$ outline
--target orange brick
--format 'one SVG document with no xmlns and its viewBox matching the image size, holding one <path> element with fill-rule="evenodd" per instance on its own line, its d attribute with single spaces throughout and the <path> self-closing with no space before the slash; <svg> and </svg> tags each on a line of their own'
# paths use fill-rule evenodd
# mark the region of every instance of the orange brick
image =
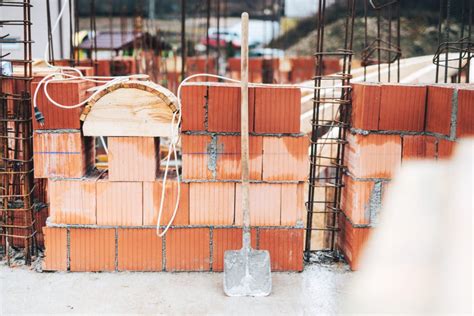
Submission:
<svg viewBox="0 0 474 316">
<path fill-rule="evenodd" d="M 316 65 L 315 58 L 311 56 L 299 56 L 290 58 L 291 70 L 291 82 L 297 83 L 312 79 Z"/>
<path fill-rule="evenodd" d="M 450 135 L 452 105 L 454 90 L 453 85 L 434 85 L 432 86 L 428 86 L 427 95 L 426 124 L 426 131 L 438 133 L 446 135 Z"/>
<path fill-rule="evenodd" d="M 56 106 L 48 100 L 44 92 L 44 85 L 41 85 L 37 97 L 37 102 L 38 108 L 42 113 L 44 117 L 44 125 L 42 126 L 33 118 L 33 127 L 35 130 L 40 129 L 48 130 L 55 129 L 81 129 L 80 118 L 83 108 L 83 107 L 72 109 L 63 109 Z M 49 96 L 58 103 L 66 105 L 71 105 L 79 103 L 86 99 L 87 95 L 87 89 L 93 87 L 94 83 L 83 80 L 70 80 L 68 81 L 56 81 L 48 84 L 47 89 Z M 38 82 L 33 82 L 31 86 L 32 97 L 38 86 Z"/>
<path fill-rule="evenodd" d="M 456 137 L 461 137 L 470 136 L 474 135 L 474 88 L 472 88 L 472 85 L 467 85 L 465 89 L 464 87 L 458 91 L 458 105 L 457 120 Z"/>
<path fill-rule="evenodd" d="M 240 85 L 234 84 L 215 84 L 209 86 L 208 107 L 208 130 L 216 132 L 241 132 L 241 119 L 240 115 L 241 111 L 241 89 Z M 253 133 L 254 120 L 255 96 L 255 88 L 250 88 L 249 91 L 248 105 L 249 117 L 249 131 Z"/>
<path fill-rule="evenodd" d="M 379 124 L 381 90 L 381 86 L 377 84 L 371 84 L 366 83 L 362 84 L 352 84 L 352 102 L 351 121 L 352 127 L 367 130 L 378 130 Z"/>
<path fill-rule="evenodd" d="M 70 179 L 50 179 L 49 182 L 50 218 L 51 222 L 61 224 L 96 224 L 96 187 L 97 177 L 90 177 L 76 180 Z"/>
<path fill-rule="evenodd" d="M 235 183 L 217 182 L 208 182 L 206 183 L 190 183 L 190 200 L 189 204 L 190 216 L 190 225 L 232 225 L 234 221 Z"/>
<path fill-rule="evenodd" d="M 442 139 L 438 139 L 438 159 L 449 159 L 452 157 L 454 150 L 456 142 Z"/>
<path fill-rule="evenodd" d="M 213 228 L 213 242 L 212 271 L 223 271 L 224 265 L 224 255 L 225 251 L 230 250 L 238 250 L 242 248 L 242 228 Z M 256 249 L 257 239 L 257 234 L 256 229 L 251 229 L 251 244 L 252 248 Z"/>
<path fill-rule="evenodd" d="M 299 88 L 262 87 L 257 87 L 255 93 L 255 125 L 254 130 L 258 133 L 300 133 L 301 100 L 301 92 Z"/>
<path fill-rule="evenodd" d="M 230 180 L 239 180 L 241 177 L 241 149 L 240 136 L 215 136 L 213 137 L 201 135 L 182 135 L 182 142 L 183 179 L 189 179 L 202 180 L 207 179 Z M 250 180 L 262 180 L 262 163 L 263 141 L 262 137 L 258 136 L 251 136 L 249 145 L 250 153 Z"/>
<path fill-rule="evenodd" d="M 208 87 L 207 85 L 185 84 L 181 89 L 181 99 L 182 121 L 182 131 L 202 131 L 206 130 L 205 123 L 205 113 L 207 101 Z"/>
<path fill-rule="evenodd" d="M 99 180 L 97 183 L 97 225 L 111 225 L 134 226 L 143 225 L 143 183 L 139 182 L 111 182 L 107 180 Z"/>
<path fill-rule="evenodd" d="M 211 142 L 211 137 L 206 135 L 182 135 L 181 139 L 182 143 L 182 173 L 183 179 L 212 179 L 214 176 L 212 171 L 208 167 L 208 147 Z"/>
<path fill-rule="evenodd" d="M 158 237 L 155 229 L 130 229 L 118 229 L 118 271 L 162 271 L 162 238 Z"/>
<path fill-rule="evenodd" d="M 371 224 L 371 210 L 377 210 L 373 208 L 381 207 L 379 205 L 371 205 L 371 198 L 376 197 L 374 182 L 370 181 L 360 181 L 354 180 L 349 176 L 344 176 L 344 186 L 342 192 L 341 207 L 346 216 L 350 218 L 353 223 L 358 224 L 364 224 L 366 225 Z M 381 191 L 381 186 L 379 188 Z"/>
<path fill-rule="evenodd" d="M 159 138 L 149 137 L 108 137 L 108 157 L 109 181 L 155 181 L 160 162 L 159 153 Z"/>
<path fill-rule="evenodd" d="M 217 136 L 217 152 L 216 175 L 216 179 L 223 180 L 241 180 L 241 136 Z M 262 166 L 263 144 L 263 137 L 257 136 L 251 136 L 249 139 L 249 176 L 251 180 L 262 180 Z"/>
<path fill-rule="evenodd" d="M 162 179 L 154 182 L 143 182 L 143 191 L 144 225 L 156 225 L 160 208 L 163 184 Z M 173 214 L 176 204 L 178 185 L 176 179 L 168 178 L 166 183 L 165 198 L 160 225 L 167 225 Z M 189 225 L 189 184 L 185 183 L 180 183 L 180 198 L 177 212 L 172 225 Z"/>
<path fill-rule="evenodd" d="M 166 271 L 210 271 L 210 233 L 209 228 L 171 228 L 166 235 Z"/>
<path fill-rule="evenodd" d="M 34 163 L 34 174 L 35 178 L 65 177 L 66 178 L 80 178 L 84 176 L 88 168 L 93 166 L 95 149 L 93 138 L 87 137 L 82 137 L 80 131 L 70 131 L 66 132 L 60 131 L 35 131 L 33 135 L 33 147 L 34 153 L 33 157 Z"/>
<path fill-rule="evenodd" d="M 70 271 L 85 271 L 89 272 L 102 271 L 115 271 L 115 254 L 116 250 L 115 233 L 115 229 L 102 229 L 70 228 Z"/>
<path fill-rule="evenodd" d="M 248 63 L 248 71 L 249 81 L 253 83 L 261 83 L 263 78 L 262 76 L 263 68 L 263 58 L 249 58 Z M 227 60 L 232 79 L 240 80 L 241 76 L 241 62 L 240 58 L 229 58 Z"/>
<path fill-rule="evenodd" d="M 303 229 L 260 229 L 259 236 L 259 249 L 263 250 L 267 250 L 270 252 L 271 266 L 272 271 L 303 271 L 303 239 L 304 241 Z"/>
<path fill-rule="evenodd" d="M 211 74 L 215 73 L 215 67 L 216 59 L 211 57 L 207 58 L 204 56 L 195 56 L 191 57 L 186 57 L 186 75 L 189 76 L 195 74 L 202 73 L 206 73 Z M 209 81 L 213 78 L 203 78 L 203 80 Z M 198 78 L 192 80 L 198 80 Z"/>
<path fill-rule="evenodd" d="M 67 228 L 61 228 L 43 227 L 44 238 L 45 246 L 45 257 L 43 263 L 43 270 L 52 271 L 67 271 Z"/>
<path fill-rule="evenodd" d="M 411 135 L 407 135 L 402 137 L 402 160 L 419 159 L 436 159 L 436 138 L 429 136 Z"/>
<path fill-rule="evenodd" d="M 412 86 L 396 84 L 383 84 L 381 90 L 381 100 L 379 126 L 380 130 L 420 131 L 424 131 L 425 104 L 427 87 L 423 86 Z"/>
<path fill-rule="evenodd" d="M 250 222 L 251 226 L 279 226 L 281 222 L 281 184 L 257 183 L 250 183 L 249 196 Z M 243 218 L 241 200 L 241 184 L 236 184 L 235 215 L 235 225 L 242 225 Z"/>
<path fill-rule="evenodd" d="M 302 223 L 304 214 L 304 201 L 303 190 L 302 188 L 303 184 L 281 184 L 281 226 L 294 226 L 298 223 Z"/>
<path fill-rule="evenodd" d="M 339 248 L 343 253 L 349 264 L 352 270 L 357 270 L 359 266 L 359 261 L 366 243 L 369 238 L 371 232 L 370 228 L 363 228 L 353 227 L 349 221 L 343 216 L 339 216 L 339 226 L 341 230 L 339 234 L 337 244 Z"/>
<path fill-rule="evenodd" d="M 308 154 L 308 148 L 309 142 L 307 136 L 293 137 L 275 137 L 265 136 L 263 139 L 263 180 L 268 181 L 276 181 L 295 180 L 302 181 L 307 178 L 309 161 Z"/>
<path fill-rule="evenodd" d="M 401 163 L 401 137 L 397 135 L 389 135 L 371 134 L 366 136 L 349 134 L 347 138 L 348 143 L 346 147 L 345 156 L 345 161 L 349 171 L 353 175 L 358 178 L 392 178 L 394 174 L 398 169 Z"/>
</svg>

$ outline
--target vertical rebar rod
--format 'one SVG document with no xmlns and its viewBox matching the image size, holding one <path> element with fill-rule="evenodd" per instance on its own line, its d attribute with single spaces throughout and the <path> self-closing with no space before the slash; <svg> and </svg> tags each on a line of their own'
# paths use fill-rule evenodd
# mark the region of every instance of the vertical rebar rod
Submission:
<svg viewBox="0 0 474 316">
<path fill-rule="evenodd" d="M 186 15 L 186 0 L 181 0 L 181 80 L 184 80 L 186 72 L 185 70 L 186 58 L 186 27 L 185 23 Z"/>
</svg>

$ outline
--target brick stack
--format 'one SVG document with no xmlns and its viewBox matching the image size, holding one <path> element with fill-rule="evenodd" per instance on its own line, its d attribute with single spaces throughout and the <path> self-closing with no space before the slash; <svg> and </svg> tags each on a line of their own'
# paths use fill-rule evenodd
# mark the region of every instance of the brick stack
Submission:
<svg viewBox="0 0 474 316">
<path fill-rule="evenodd" d="M 183 87 L 182 157 L 184 182 L 181 186 L 180 202 L 176 218 L 164 238 L 157 237 L 155 227 L 161 200 L 162 180 L 159 170 L 158 139 L 143 137 L 109 137 L 109 174 L 88 173 L 80 177 L 55 177 L 49 179 L 50 217 L 45 232 L 46 252 L 44 270 L 93 271 L 222 271 L 224 250 L 241 248 L 240 171 L 240 86 L 197 83 Z M 258 249 L 270 249 L 273 271 L 302 271 L 303 227 L 302 222 L 304 211 L 303 183 L 307 168 L 307 138 L 299 133 L 300 93 L 299 89 L 277 88 L 251 89 L 250 114 L 252 183 L 250 192 L 251 222 L 253 233 L 253 246 Z M 166 185 L 166 197 L 161 225 L 167 224 L 172 215 L 177 197 L 177 180 L 171 176 Z M 50 166 L 47 173 L 59 168 Z M 85 152 L 86 146 L 75 150 Z M 85 140 L 72 142 L 79 145 Z"/>
<path fill-rule="evenodd" d="M 279 68 L 280 62 L 278 58 L 269 58 L 255 57 L 249 59 L 248 65 L 249 77 L 249 81 L 255 83 L 263 83 L 261 82 L 270 83 L 279 82 Z M 241 70 L 241 62 L 240 58 L 228 58 L 228 68 L 230 77 L 237 80 L 240 80 Z"/>
<path fill-rule="evenodd" d="M 259 249 L 268 249 L 271 254 L 273 270 L 302 270 L 303 231 L 302 222 L 304 211 L 303 183 L 307 173 L 307 154 L 308 142 L 306 136 L 300 135 L 300 90 L 293 88 L 258 87 L 249 89 L 250 173 L 250 209 L 251 225 L 254 229 L 255 247 Z M 242 225 L 242 217 L 240 193 L 240 164 L 241 160 L 240 127 L 241 90 L 237 84 L 192 84 L 184 86 L 182 92 L 182 148 L 183 178 L 189 189 L 189 225 L 204 225 L 213 227 L 214 244 L 220 248 L 215 252 L 213 270 L 222 270 L 223 251 L 241 248 L 241 229 L 235 225 Z"/>
<path fill-rule="evenodd" d="M 416 159 L 442 159 L 449 158 L 457 138 L 474 135 L 474 90 L 472 86 L 460 84 L 444 84 L 425 86 L 420 85 L 374 84 L 353 84 L 352 98 L 351 132 L 347 138 L 348 142 L 345 153 L 345 163 L 347 170 L 344 180 L 345 185 L 343 189 L 341 205 L 344 215 L 340 217 L 342 231 L 339 240 L 339 245 L 352 267 L 356 269 L 363 246 L 369 235 L 371 227 L 377 224 L 377 215 L 381 207 L 382 199 L 390 182 L 397 170 L 404 162 Z"/>
</svg>

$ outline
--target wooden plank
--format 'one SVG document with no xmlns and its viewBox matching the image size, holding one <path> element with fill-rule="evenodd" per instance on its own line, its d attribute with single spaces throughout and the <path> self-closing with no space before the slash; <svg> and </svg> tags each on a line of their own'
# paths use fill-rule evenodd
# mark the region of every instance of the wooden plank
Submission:
<svg viewBox="0 0 474 316">
<path fill-rule="evenodd" d="M 167 137 L 171 136 L 171 123 L 173 116 L 173 109 L 168 105 L 170 101 L 162 99 L 156 94 L 141 89 L 133 88 L 119 88 L 106 94 L 99 99 L 91 106 L 90 111 L 85 118 L 83 128 L 84 136 L 147 136 L 158 137 L 163 136 Z"/>
</svg>

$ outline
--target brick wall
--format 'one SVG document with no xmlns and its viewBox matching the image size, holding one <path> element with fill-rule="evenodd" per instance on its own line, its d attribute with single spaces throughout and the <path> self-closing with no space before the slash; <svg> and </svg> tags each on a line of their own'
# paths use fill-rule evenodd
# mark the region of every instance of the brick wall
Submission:
<svg viewBox="0 0 474 316">
<path fill-rule="evenodd" d="M 46 256 L 44 263 L 44 270 L 83 271 L 222 271 L 224 251 L 240 249 L 242 237 L 242 214 L 240 200 L 241 155 L 240 138 L 240 87 L 235 85 L 192 83 L 182 89 L 182 179 L 179 209 L 172 226 L 163 239 L 156 235 L 156 226 L 163 185 L 160 170 L 158 139 L 143 137 L 109 137 L 109 173 L 88 172 L 76 178 L 64 174 L 49 179 L 50 216 L 45 230 Z M 250 145 L 251 171 L 250 204 L 253 247 L 270 251 L 273 271 L 301 271 L 303 267 L 303 234 L 304 202 L 303 185 L 308 167 L 307 151 L 309 143 L 306 137 L 298 132 L 301 108 L 299 88 L 251 88 L 250 99 L 251 132 Z M 176 175 L 171 175 L 167 182 L 161 228 L 169 222 L 174 210 L 178 185 Z M 80 137 L 74 142 L 77 152 L 84 152 Z"/>
<path fill-rule="evenodd" d="M 391 180 L 403 164 L 409 161 L 424 159 L 440 160 L 450 158 L 456 141 L 460 138 L 474 135 L 474 89 L 472 85 L 456 84 L 421 85 L 377 84 L 353 84 L 352 99 L 351 128 L 347 138 L 348 142 L 345 151 L 345 164 L 348 170 L 344 176 L 344 187 L 342 193 L 341 207 L 343 211 L 339 224 L 341 228 L 338 244 L 353 269 L 357 269 L 359 258 L 372 228 L 376 226 L 383 199 Z"/>
</svg>

